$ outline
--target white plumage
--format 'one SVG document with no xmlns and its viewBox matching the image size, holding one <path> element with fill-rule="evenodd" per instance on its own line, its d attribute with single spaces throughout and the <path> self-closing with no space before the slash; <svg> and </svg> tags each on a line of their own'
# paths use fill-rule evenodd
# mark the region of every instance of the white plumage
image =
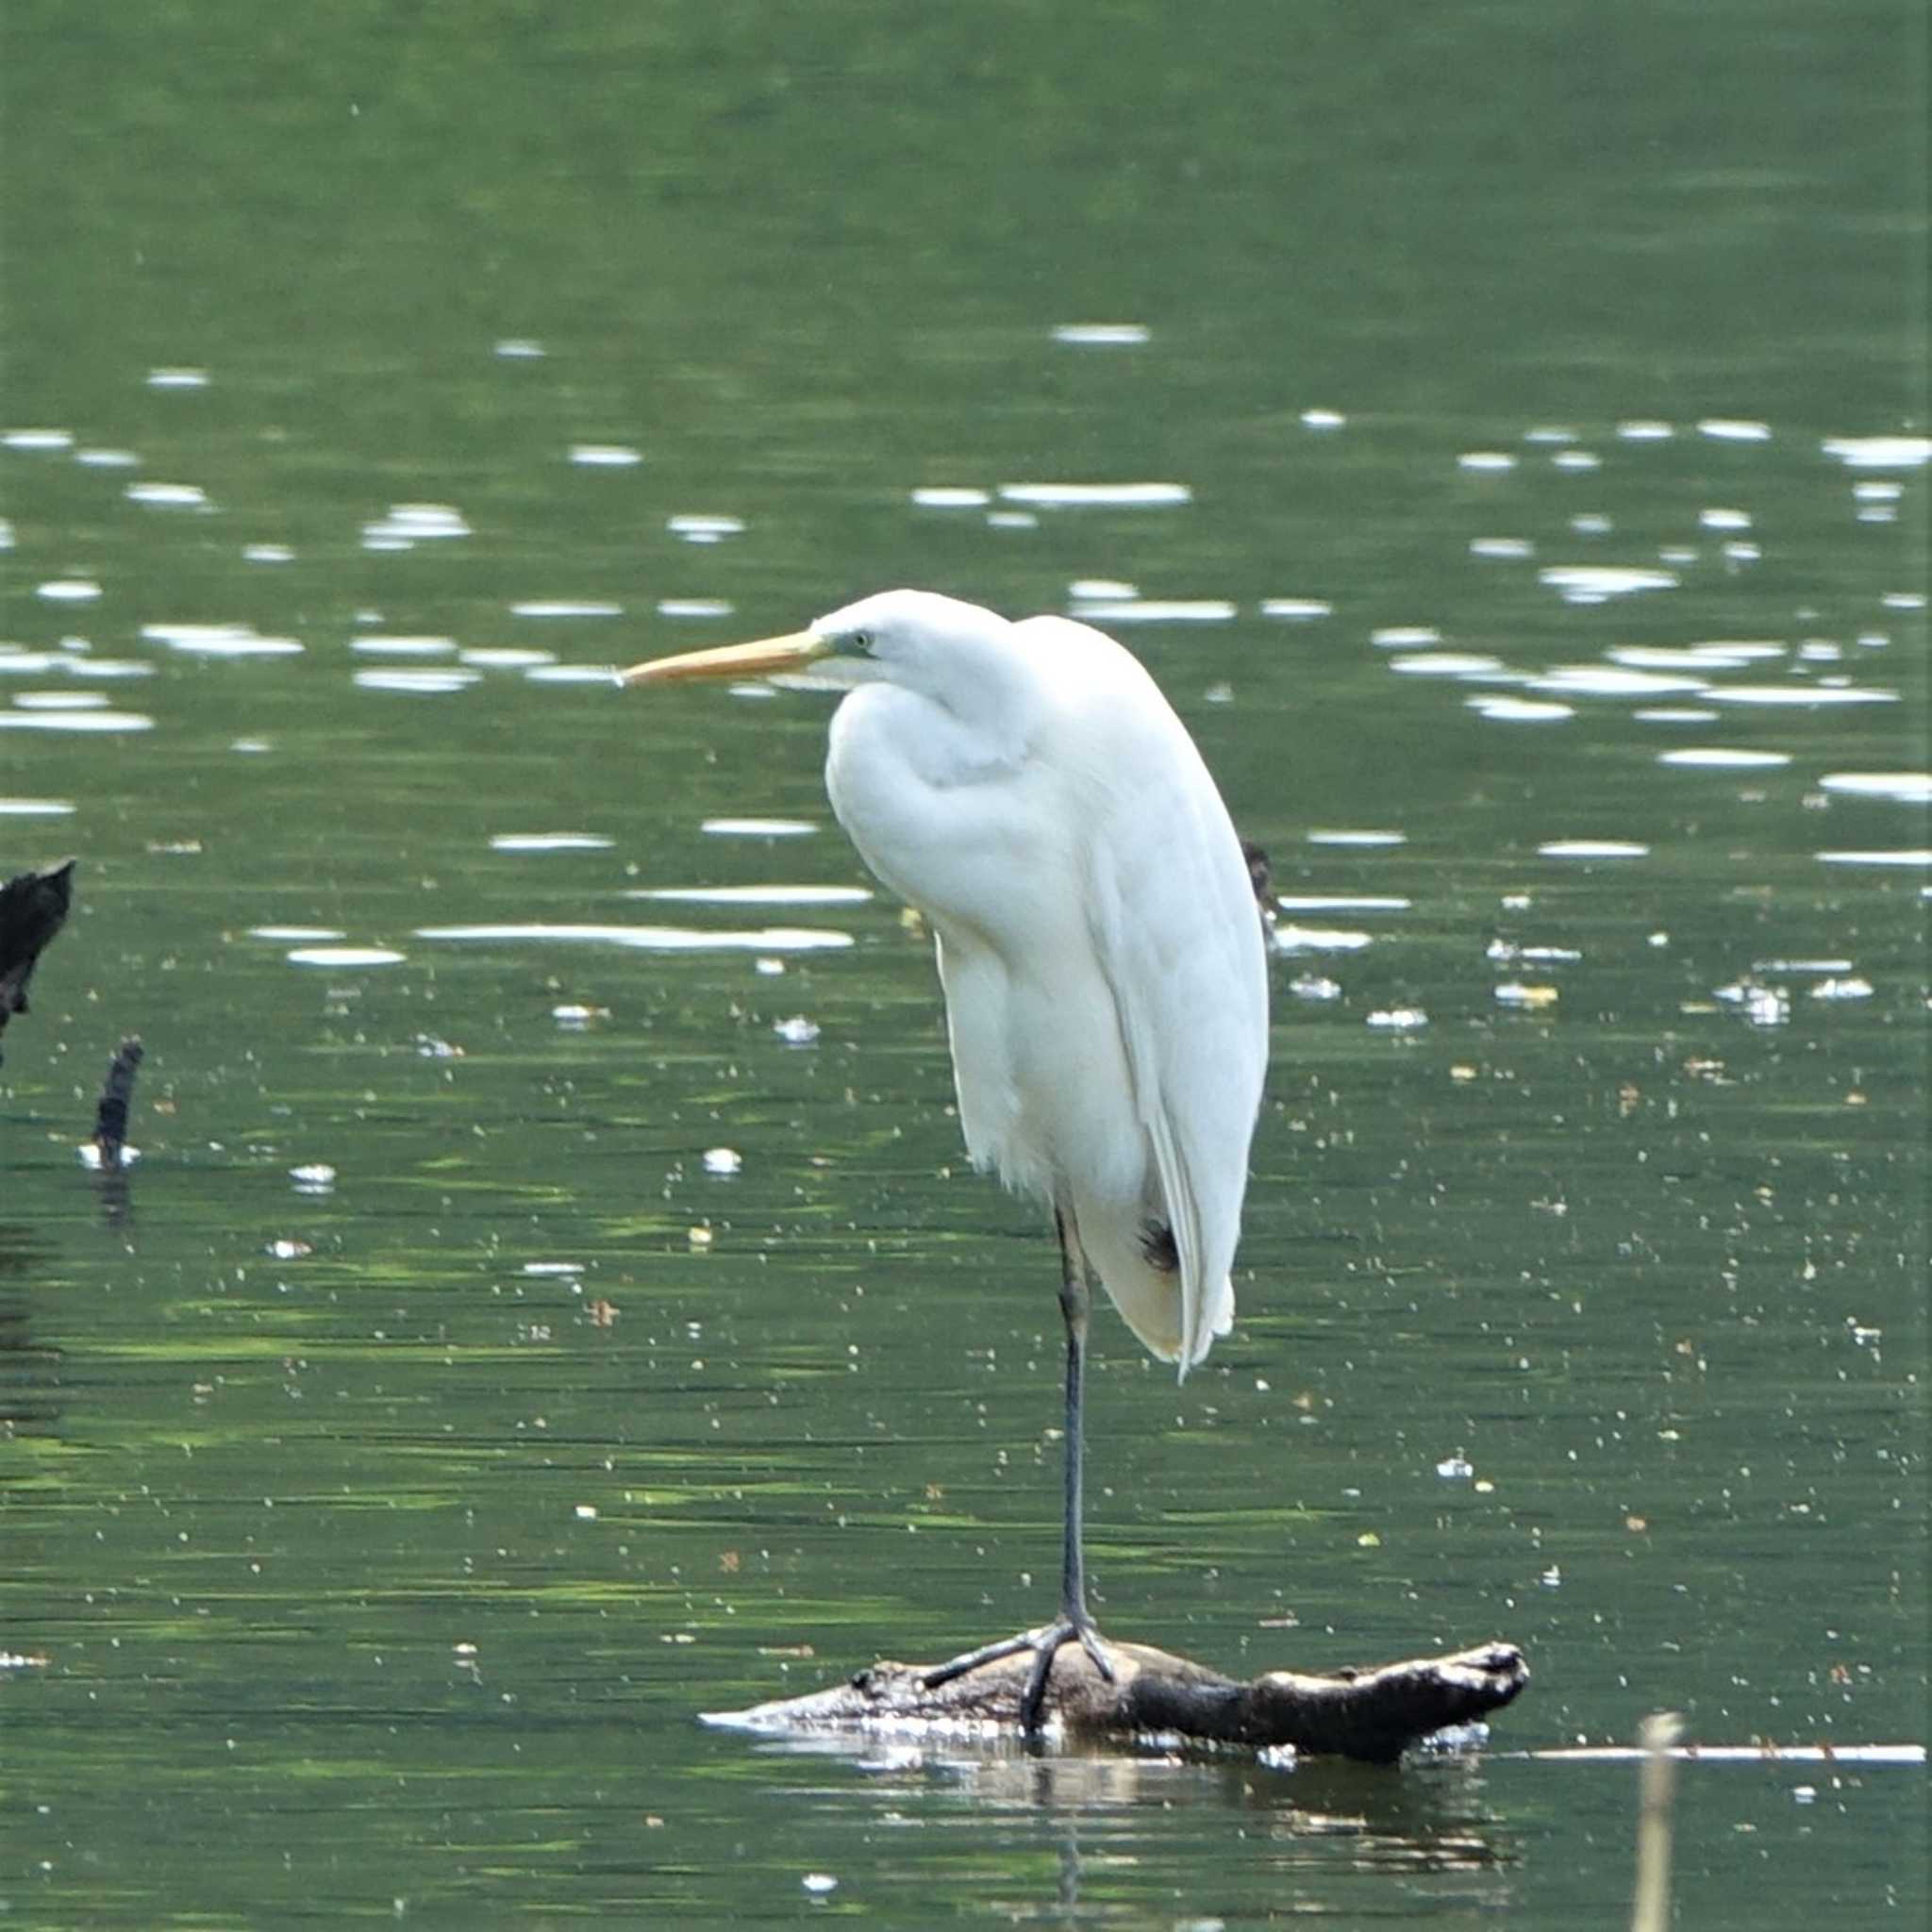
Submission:
<svg viewBox="0 0 1932 1932">
<path fill-rule="evenodd" d="M 1233 1322 L 1232 1266 L 1267 1046 L 1266 954 L 1248 869 L 1228 815 L 1191 740 L 1139 661 L 1096 629 L 1052 616 L 1010 624 L 978 608 L 922 592 L 891 591 L 841 609 L 812 626 L 823 637 L 867 636 L 877 673 L 845 697 L 833 722 L 825 779 L 835 813 L 877 877 L 926 915 L 937 936 L 961 1124 L 973 1160 L 1045 1203 L 1070 1208 L 1080 1245 L 1123 1316 L 1149 1351 L 1186 1371 Z M 1158 1268 L 1148 1255 L 1158 1229 L 1171 1229 L 1178 1268 Z"/>
</svg>

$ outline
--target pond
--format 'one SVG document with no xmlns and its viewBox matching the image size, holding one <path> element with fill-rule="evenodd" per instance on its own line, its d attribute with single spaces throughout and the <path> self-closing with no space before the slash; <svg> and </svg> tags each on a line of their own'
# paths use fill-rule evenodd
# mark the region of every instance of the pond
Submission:
<svg viewBox="0 0 1932 1932">
<path fill-rule="evenodd" d="M 1241 1926 L 1297 1912 L 1447 1925 L 1627 1924 L 1636 1774 L 1600 1757 L 1668 1707 L 1702 1745 L 1831 1745 L 1836 1760 L 1699 1764 L 1679 1780 L 1676 1901 L 1687 1925 L 1917 1923 L 1926 1905 L 1926 774 L 1924 22 L 1903 6 L 1270 8 L 581 7 L 262 16 L 187 5 L 77 15 L 29 1 L 9 36 L 0 489 L 0 874 L 75 855 L 76 907 L 0 1046 L 0 1592 L 7 1915 L 25 1925 L 989 1921 Z M 1274 867 L 1273 1047 L 1228 1337 L 1180 1387 L 1101 1310 L 1089 1396 L 1088 1561 L 1102 1627 L 1227 1667 L 1327 1669 L 1507 1638 L 1536 1674 L 1486 1737 L 1393 1770 L 855 1741 L 811 1749 L 708 1731 L 696 1716 L 821 1686 L 881 1656 L 934 1657 L 1047 1614 L 1058 1555 L 1058 1331 L 1051 1231 L 965 1161 L 928 940 L 862 869 L 824 802 L 824 697 L 759 686 L 618 694 L 613 664 L 774 631 L 893 583 L 1093 620 L 1146 661 Z M 82 1163 L 101 1077 L 124 1036 L 145 1043 L 122 1173 Z"/>
</svg>

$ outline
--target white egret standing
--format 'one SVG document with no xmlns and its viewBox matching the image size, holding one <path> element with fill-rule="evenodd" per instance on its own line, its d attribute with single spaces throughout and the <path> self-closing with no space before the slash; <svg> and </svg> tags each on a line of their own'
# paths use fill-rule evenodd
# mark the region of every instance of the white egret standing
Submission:
<svg viewBox="0 0 1932 1932">
<path fill-rule="evenodd" d="M 1232 1265 L 1268 1043 L 1264 942 L 1247 861 L 1219 793 L 1190 736 L 1139 660 L 1096 629 L 1051 615 L 1014 622 L 949 597 L 902 589 L 861 599 L 791 636 L 657 659 L 622 674 L 625 685 L 817 668 L 849 689 L 832 722 L 825 781 L 836 815 L 876 877 L 923 913 L 935 934 L 961 1126 L 972 1159 L 1051 1208 L 1058 1232 L 1066 1347 L 1065 1520 L 1058 1619 L 937 1668 L 930 1684 L 1022 1649 L 1036 1653 L 1021 1714 L 1036 1729 L 1054 1655 L 1076 1640 L 1109 1682 L 1114 1672 L 1086 1606 L 1082 1549 L 1082 1423 L 1090 1270 L 1147 1349 L 1185 1374 L 1233 1324 Z"/>
</svg>

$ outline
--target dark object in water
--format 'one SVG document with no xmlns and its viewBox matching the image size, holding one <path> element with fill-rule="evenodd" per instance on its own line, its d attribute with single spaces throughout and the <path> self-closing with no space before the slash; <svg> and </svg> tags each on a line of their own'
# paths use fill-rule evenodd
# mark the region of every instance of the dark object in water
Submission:
<svg viewBox="0 0 1932 1932">
<path fill-rule="evenodd" d="M 0 1033 L 13 1015 L 27 1011 L 26 988 L 40 955 L 61 928 L 70 909 L 75 861 L 71 858 L 55 867 L 18 874 L 0 886 Z"/>
<path fill-rule="evenodd" d="M 1275 908 L 1273 902 L 1273 880 L 1271 860 L 1265 850 L 1254 841 L 1242 840 L 1241 848 L 1264 927 L 1272 927 L 1275 921 Z"/>
<path fill-rule="evenodd" d="M 116 1171 L 121 1165 L 132 1092 L 136 1075 L 145 1053 L 140 1038 L 132 1035 L 122 1041 L 113 1057 L 97 1107 L 94 1142 L 103 1171 Z"/>
</svg>

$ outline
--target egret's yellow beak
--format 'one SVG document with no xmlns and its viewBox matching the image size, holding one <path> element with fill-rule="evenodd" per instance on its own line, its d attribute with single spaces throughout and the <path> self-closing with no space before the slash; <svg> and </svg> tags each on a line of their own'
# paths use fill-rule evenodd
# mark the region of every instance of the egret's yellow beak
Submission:
<svg viewBox="0 0 1932 1932">
<path fill-rule="evenodd" d="M 619 684 L 626 686 L 697 678 L 764 675 L 801 668 L 830 651 L 831 644 L 812 631 L 806 631 L 750 642 L 682 654 L 646 661 L 619 673 Z"/>
</svg>

